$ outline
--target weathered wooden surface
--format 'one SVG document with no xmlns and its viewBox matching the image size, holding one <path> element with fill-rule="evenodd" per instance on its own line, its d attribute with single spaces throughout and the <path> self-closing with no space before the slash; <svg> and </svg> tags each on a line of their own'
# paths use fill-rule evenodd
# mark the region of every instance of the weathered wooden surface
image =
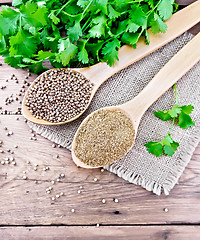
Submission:
<svg viewBox="0 0 200 240">
<path fill-rule="evenodd" d="M 0 88 L 3 84 L 7 86 L 4 90 L 0 90 L 0 113 L 4 113 L 0 117 L 0 139 L 4 141 L 0 149 L 6 152 L 0 153 L 0 225 L 0 239 L 73 239 L 164 239 L 183 240 L 191 238 L 195 240 L 200 238 L 200 160 L 200 144 L 196 149 L 191 160 L 180 179 L 179 183 L 171 192 L 169 196 L 157 196 L 114 175 L 106 171 L 102 172 L 98 169 L 92 170 L 77 168 L 72 161 L 69 150 L 61 148 L 53 148 L 51 142 L 37 135 L 37 141 L 29 140 L 32 134 L 23 117 L 15 114 L 22 98 L 19 94 L 24 80 L 30 82 L 36 77 L 33 75 L 26 79 L 27 71 L 10 67 L 0 58 L 0 79 Z M 5 157 L 14 157 L 17 165 L 6 164 L 2 165 L 1 161 L 5 161 Z M 20 99 L 8 105 L 3 104 L 5 99 L 11 95 Z M 61 173 L 66 175 L 52 186 L 51 181 L 56 180 Z M 65 194 L 55 201 L 50 199 L 61 192 Z M 195 34 L 200 31 L 200 24 L 191 30 Z M 53 186 L 52 194 L 46 193 L 46 187 Z M 19 83 L 9 78 L 13 73 L 18 79 Z M 7 131 L 13 131 L 14 135 L 6 136 Z M 178 1 L 183 5 L 193 1 Z M 92 226 L 97 224 L 104 225 L 99 228 Z M 0 0 L 0 4 L 12 1 Z M 195 226 L 179 225 L 174 224 L 192 224 Z M 38 164 L 37 171 L 34 170 L 35 164 Z M 114 198 L 118 199 L 119 203 L 113 202 Z M 67 225 L 57 227 L 48 225 L 61 225 Z M 15 153 L 12 154 L 6 150 L 9 149 Z M 103 199 L 107 200 L 105 204 L 101 203 Z M 43 167 L 50 167 L 46 172 Z M 27 176 L 27 180 L 23 180 L 23 176 Z M 5 115 L 6 109 L 10 115 Z M 125 225 L 139 225 L 137 226 L 123 226 Z M 18 227 L 27 225 L 31 227 Z M 70 209 L 75 209 L 74 214 Z M 94 178 L 99 180 L 95 183 Z M 59 158 L 55 157 L 59 153 Z M 167 208 L 168 212 L 163 211 Z"/>
<path fill-rule="evenodd" d="M 58 227 L 52 227 L 2 227 L 0 230 L 0 236 L 7 240 L 17 239 L 24 240 L 30 239 L 35 240 L 41 239 L 46 240 L 54 239 L 52 240 L 77 240 L 81 239 L 92 240 L 108 240 L 112 239 L 119 240 L 130 240 L 128 239 L 141 240 L 186 240 L 190 239 L 195 240 L 199 240 L 200 232 L 200 226 L 125 226 L 121 227 L 115 226 L 100 227 L 98 228 L 94 226 L 92 227 L 88 227 L 84 226 L 80 227 L 75 226 L 67 227 L 62 226 Z"/>
</svg>

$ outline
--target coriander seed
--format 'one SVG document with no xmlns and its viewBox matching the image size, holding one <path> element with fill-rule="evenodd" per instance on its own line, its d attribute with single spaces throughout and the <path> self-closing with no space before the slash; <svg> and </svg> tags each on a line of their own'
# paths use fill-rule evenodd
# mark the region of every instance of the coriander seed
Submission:
<svg viewBox="0 0 200 240">
<path fill-rule="evenodd" d="M 25 103 L 28 109 L 35 118 L 42 119 L 54 123 L 65 122 L 73 118 L 78 115 L 86 109 L 90 101 L 91 94 L 92 90 L 92 86 L 91 82 L 87 79 L 80 73 L 70 69 L 59 68 L 61 69 L 51 69 L 47 71 L 42 74 L 35 80 L 34 84 L 28 91 L 27 97 Z"/>
</svg>

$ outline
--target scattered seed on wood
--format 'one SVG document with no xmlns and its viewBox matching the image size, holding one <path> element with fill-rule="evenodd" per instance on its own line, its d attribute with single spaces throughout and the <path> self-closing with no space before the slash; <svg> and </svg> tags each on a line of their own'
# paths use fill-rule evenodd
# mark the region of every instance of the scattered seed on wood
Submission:
<svg viewBox="0 0 200 240">
<path fill-rule="evenodd" d="M 162 209 L 166 212 L 170 211 L 167 209 L 169 208 L 167 208 Z"/>
<path fill-rule="evenodd" d="M 93 113 L 79 129 L 77 133 L 76 142 L 76 146 L 74 150 L 76 157 L 86 165 L 95 167 L 108 165 L 114 161 L 119 159 L 123 157 L 132 146 L 134 142 L 135 133 L 131 119 L 127 116 L 119 109 L 111 110 L 106 109 L 102 109 Z"/>
<path fill-rule="evenodd" d="M 89 103 L 91 95 L 92 90 L 92 86 L 90 81 L 84 77 L 81 73 L 76 72 L 70 69 L 52 69 L 45 72 L 36 79 L 34 84 L 31 89 L 28 90 L 27 98 L 25 104 L 33 116 L 39 119 L 43 119 L 54 123 L 67 121 L 74 117 L 78 115 L 86 109 Z"/>
<path fill-rule="evenodd" d="M 106 200 L 104 199 L 102 199 L 102 203 L 105 204 L 106 202 Z"/>
<path fill-rule="evenodd" d="M 74 213 L 75 211 L 75 209 L 71 209 L 71 212 Z"/>
<path fill-rule="evenodd" d="M 94 181 L 97 182 L 99 180 L 96 178 L 94 178 Z"/>
<path fill-rule="evenodd" d="M 27 178 L 27 176 L 24 175 L 23 178 L 25 181 Z"/>
</svg>

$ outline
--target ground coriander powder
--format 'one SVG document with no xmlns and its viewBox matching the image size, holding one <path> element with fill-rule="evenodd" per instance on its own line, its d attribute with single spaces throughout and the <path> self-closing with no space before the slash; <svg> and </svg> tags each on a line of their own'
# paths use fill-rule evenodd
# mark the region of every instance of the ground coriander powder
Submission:
<svg viewBox="0 0 200 240">
<path fill-rule="evenodd" d="M 131 119 L 124 113 L 119 109 L 109 110 L 111 109 L 101 109 L 96 111 L 87 119 L 85 123 L 81 125 L 77 133 L 76 140 L 76 146 L 74 152 L 76 156 L 80 161 L 89 166 L 96 167 L 100 166 L 107 165 L 119 159 L 124 156 L 134 143 L 135 133 Z"/>
</svg>

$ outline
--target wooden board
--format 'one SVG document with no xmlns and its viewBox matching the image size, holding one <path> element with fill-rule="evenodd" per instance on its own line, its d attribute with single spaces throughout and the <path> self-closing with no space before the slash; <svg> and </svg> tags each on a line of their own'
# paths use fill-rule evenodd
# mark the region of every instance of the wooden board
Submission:
<svg viewBox="0 0 200 240">
<path fill-rule="evenodd" d="M 150 224 L 199 223 L 200 219 L 199 215 L 200 203 L 200 145 L 196 150 L 187 168 L 181 178 L 178 185 L 174 188 L 169 196 L 157 196 L 139 187 L 129 183 L 106 171 L 102 173 L 99 169 L 93 170 L 82 169 L 75 166 L 71 159 L 70 152 L 62 148 L 52 148 L 52 143 L 44 138 L 37 136 L 37 141 L 28 140 L 32 133 L 24 121 L 23 117 L 19 117 L 18 121 L 14 115 L 4 116 L 0 116 L 0 139 L 4 140 L 1 149 L 5 150 L 9 149 L 15 153 L 13 154 L 6 152 L 0 155 L 1 162 L 5 157 L 12 156 L 15 158 L 16 166 L 8 165 L 0 165 L 0 187 L 1 191 L 0 206 L 0 214 L 1 224 L 6 225 L 47 225 L 51 224 L 80 225 L 96 224 L 99 223 L 108 225 L 119 224 Z M 61 173 L 65 173 L 65 178 L 54 185 L 50 181 L 57 179 Z M 61 197 L 57 200 L 52 202 L 51 197 L 62 192 L 66 195 Z M 52 194 L 46 194 L 46 187 L 53 186 L 53 189 Z M 6 131 L 13 131 L 13 136 L 6 136 Z M 34 172 L 34 164 L 38 164 L 38 170 Z M 50 169 L 47 171 L 42 171 L 47 165 Z M 116 204 L 112 198 L 116 198 L 120 201 Z M 26 175 L 28 179 L 23 181 L 23 175 Z M 168 208 L 169 212 L 165 212 L 163 208 Z M 97 182 L 93 181 L 95 177 L 99 180 Z M 71 209 L 75 209 L 75 213 L 71 213 Z M 102 199 L 106 200 L 105 204 L 102 203 Z M 6 125 L 8 130 L 3 130 Z M 59 153 L 59 158 L 54 157 Z M 36 179 L 39 184 L 34 184 Z M 82 190 L 79 195 L 77 190 Z M 26 162 L 30 159 L 30 165 Z M 14 148 L 16 144 L 18 148 Z M 79 188 L 83 185 L 83 189 Z"/>
<path fill-rule="evenodd" d="M 192 240 L 199 240 L 200 232 L 200 226 L 126 226 L 117 227 L 119 226 L 95 227 L 87 227 L 85 226 L 79 227 L 72 226 L 74 227 L 51 227 L 2 227 L 0 230 L 0 235 L 1 239 L 9 240 L 13 239 L 28 240 L 26 239 L 36 240 L 40 239 L 45 240 L 51 240 L 49 239 L 58 240 L 84 240 L 82 239 L 91 240 L 112 240 L 110 239 L 119 240 L 125 240 L 129 239 L 140 240 L 189 240 L 192 235 Z"/>
<path fill-rule="evenodd" d="M 6 156 L 15 158 L 16 165 L 0 164 L 0 225 L 0 239 L 25 239 L 97 239 L 156 239 L 162 239 L 183 240 L 191 238 L 195 240 L 200 238 L 200 161 L 200 144 L 196 149 L 189 164 L 180 179 L 179 183 L 171 192 L 169 196 L 157 196 L 135 185 L 129 183 L 113 174 L 106 171 L 102 172 L 98 169 L 92 170 L 77 168 L 72 161 L 70 152 L 63 148 L 53 148 L 51 142 L 40 136 L 36 136 L 37 141 L 31 140 L 32 133 L 21 115 L 15 115 L 23 96 L 18 96 L 24 80 L 30 82 L 37 76 L 31 75 L 26 79 L 28 72 L 24 70 L 11 68 L 0 59 L 0 74 L 0 86 L 7 85 L 6 89 L 0 91 L 0 139 L 4 141 L 0 149 L 6 152 L 0 154 L 0 162 L 5 160 Z M 4 105 L 4 100 L 13 93 L 13 98 L 18 100 L 8 105 Z M 64 178 L 52 185 L 51 181 L 57 179 L 61 173 L 65 174 Z M 189 30 L 195 34 L 200 31 L 200 24 Z M 50 199 L 61 192 L 65 194 L 54 201 Z M 10 0 L 0 0 L 0 4 L 11 4 Z M 46 188 L 53 186 L 52 194 L 46 193 Z M 19 83 L 10 78 L 13 73 L 18 79 Z M 181 5 L 188 4 L 189 0 L 179 1 Z M 7 131 L 13 131 L 14 135 L 6 136 Z M 35 164 L 38 164 L 37 171 L 34 170 Z M 50 167 L 46 172 L 42 169 L 46 167 Z M 107 200 L 105 204 L 101 203 L 103 199 Z M 8 148 L 15 153 L 7 152 Z M 27 180 L 23 180 L 23 176 L 27 176 Z M 99 228 L 93 225 L 100 224 Z M 115 197 L 119 202 L 114 202 Z M 94 178 L 99 179 L 95 183 Z M 75 212 L 70 211 L 75 208 Z"/>
</svg>

